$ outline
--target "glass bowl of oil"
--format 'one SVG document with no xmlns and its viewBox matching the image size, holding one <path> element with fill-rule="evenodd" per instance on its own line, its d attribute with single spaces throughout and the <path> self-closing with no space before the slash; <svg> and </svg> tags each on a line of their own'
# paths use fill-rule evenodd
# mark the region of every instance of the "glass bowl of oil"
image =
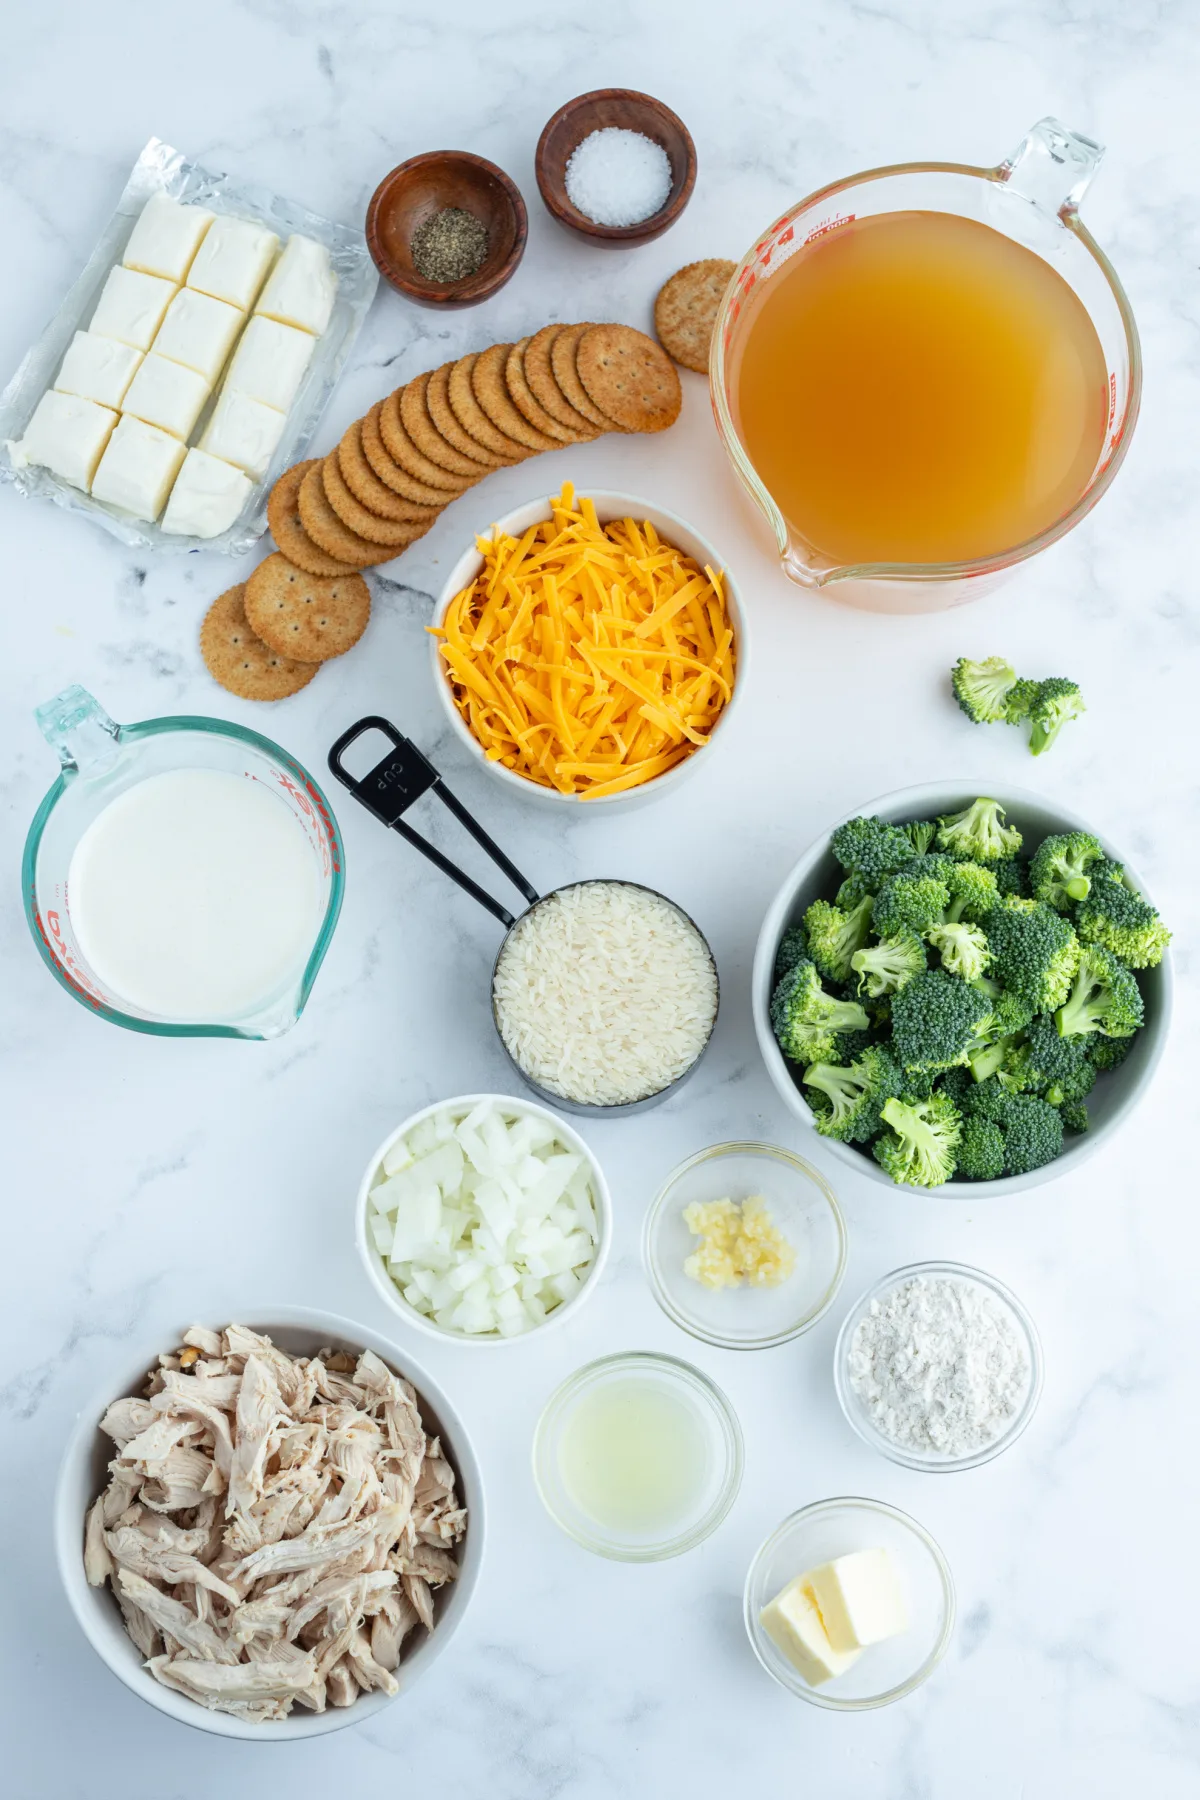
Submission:
<svg viewBox="0 0 1200 1800">
<path fill-rule="evenodd" d="M 727 1397 L 706 1375 L 682 1360 L 645 1351 L 606 1356 L 577 1370 L 550 1397 L 539 1420 L 533 1443 L 533 1473 L 539 1493 L 553 1521 L 586 1550 L 615 1560 L 641 1562 L 665 1560 L 698 1546 L 724 1520 L 739 1490 L 744 1465 L 741 1427 Z"/>
<path fill-rule="evenodd" d="M 693 1155 L 672 1172 L 648 1210 L 643 1231 L 643 1261 L 655 1299 L 673 1322 L 698 1339 L 723 1348 L 750 1350 L 778 1346 L 808 1331 L 828 1310 L 840 1289 L 847 1262 L 847 1232 L 837 1197 L 816 1168 L 789 1150 L 758 1142 L 733 1142 L 712 1146 Z M 689 1274 L 684 1264 L 701 1241 L 688 1225 L 688 1208 L 727 1199 L 743 1205 L 753 1199 L 764 1204 L 770 1223 L 791 1251 L 792 1270 L 774 1286 L 744 1281 L 735 1286 L 709 1288 Z"/>
</svg>

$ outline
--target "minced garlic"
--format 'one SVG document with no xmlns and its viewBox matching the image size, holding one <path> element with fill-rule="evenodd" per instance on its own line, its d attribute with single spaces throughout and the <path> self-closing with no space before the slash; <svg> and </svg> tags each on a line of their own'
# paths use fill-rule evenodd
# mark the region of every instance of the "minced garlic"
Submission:
<svg viewBox="0 0 1200 1800">
<path fill-rule="evenodd" d="M 774 1225 L 764 1199 L 754 1195 L 739 1203 L 727 1198 L 704 1204 L 694 1203 L 685 1208 L 683 1218 L 692 1233 L 700 1238 L 700 1245 L 684 1260 L 684 1273 L 709 1289 L 740 1286 L 743 1280 L 755 1286 L 776 1287 L 788 1278 L 795 1268 L 795 1250 Z"/>
</svg>

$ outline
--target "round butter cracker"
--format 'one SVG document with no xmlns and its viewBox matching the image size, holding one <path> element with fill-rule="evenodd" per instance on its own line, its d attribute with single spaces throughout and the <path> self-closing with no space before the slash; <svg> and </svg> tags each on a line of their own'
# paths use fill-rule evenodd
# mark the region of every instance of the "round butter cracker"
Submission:
<svg viewBox="0 0 1200 1800">
<path fill-rule="evenodd" d="M 505 369 L 509 353 L 513 346 L 509 343 L 500 343 L 490 347 L 478 355 L 471 372 L 472 390 L 481 408 L 498 430 L 526 447 L 527 451 L 540 452 L 561 448 L 561 441 L 538 430 L 528 422 L 514 404 L 505 381 Z"/>
<path fill-rule="evenodd" d="M 363 452 L 372 470 L 379 480 L 399 495 L 416 503 L 439 509 L 455 496 L 444 488 L 431 487 L 415 478 L 392 457 L 383 440 L 380 421 L 384 402 L 377 402 L 360 421 Z"/>
<path fill-rule="evenodd" d="M 524 338 L 512 346 L 505 365 L 505 381 L 510 395 L 519 412 L 534 429 L 565 444 L 579 442 L 584 434 L 573 427 L 563 423 L 543 406 L 531 386 L 526 365 L 526 357 L 530 339 Z M 588 427 L 585 435 L 592 436 L 592 432 Z"/>
<path fill-rule="evenodd" d="M 453 498 L 467 489 L 478 476 L 467 478 L 449 472 L 424 455 L 413 441 L 403 420 L 402 405 L 404 390 L 399 388 L 383 401 L 379 417 L 380 432 L 384 446 L 391 458 L 415 480 L 441 492 L 445 499 Z"/>
<path fill-rule="evenodd" d="M 679 364 L 700 373 L 707 373 L 712 334 L 720 304 L 737 267 L 735 263 L 725 259 L 707 259 L 686 265 L 669 278 L 657 295 L 654 311 L 655 331 L 664 349 Z"/>
<path fill-rule="evenodd" d="M 317 664 L 346 653 L 361 638 L 370 617 L 371 603 L 369 589 L 359 574 L 333 578 L 316 578 L 290 564 L 281 554 L 270 556 L 253 571 L 245 586 L 246 619 L 266 645 L 304 663 Z"/>
<path fill-rule="evenodd" d="M 575 358 L 578 375 L 592 403 L 624 431 L 654 433 L 668 428 L 679 416 L 683 396 L 676 369 L 661 347 L 641 332 L 625 325 L 603 324 L 590 326 L 580 337 Z"/>
<path fill-rule="evenodd" d="M 478 354 L 471 353 L 459 359 L 450 369 L 447 387 L 449 403 L 459 423 L 468 436 L 508 464 L 521 462 L 531 454 L 530 446 L 509 437 L 496 427 L 480 406 L 472 385 L 472 377 Z"/>
<path fill-rule="evenodd" d="M 244 606 L 246 584 L 239 584 L 221 594 L 211 605 L 200 628 L 200 650 L 208 671 L 222 688 L 242 699 L 270 702 L 291 696 L 309 684 L 317 672 L 318 664 L 297 660 L 267 644 L 250 626 Z"/>
<path fill-rule="evenodd" d="M 302 527 L 316 545 L 344 568 L 348 565 L 351 571 L 391 560 L 400 553 L 396 547 L 386 547 L 366 539 L 346 526 L 331 506 L 325 491 L 322 464 L 318 461 L 311 465 L 300 486 L 298 502 Z"/>
<path fill-rule="evenodd" d="M 430 529 L 431 520 L 399 521 L 379 518 L 355 498 L 342 475 L 338 456 L 335 451 L 326 457 L 321 466 L 321 478 L 326 498 L 343 525 L 369 543 L 384 547 L 390 547 L 397 553 Z"/>
<path fill-rule="evenodd" d="M 441 469 L 451 474 L 477 481 L 488 469 L 483 463 L 457 450 L 439 432 L 428 408 L 427 395 L 431 374 L 426 373 L 413 378 L 400 392 L 400 414 L 406 431 L 420 453 Z"/>
<path fill-rule="evenodd" d="M 357 500 L 379 519 L 416 523 L 432 522 L 440 510 L 440 504 L 427 505 L 408 499 L 397 493 L 377 476 L 365 454 L 362 435 L 363 421 L 359 420 L 350 426 L 339 443 L 337 453 L 340 470 L 347 487 Z"/>
<path fill-rule="evenodd" d="M 299 490 L 305 478 L 318 465 L 316 460 L 307 460 L 297 464 L 280 476 L 272 488 L 267 504 L 268 525 L 278 548 L 294 565 L 314 575 L 329 576 L 352 573 L 355 565 L 340 560 L 328 554 L 310 538 L 301 521 L 298 504 Z"/>
</svg>

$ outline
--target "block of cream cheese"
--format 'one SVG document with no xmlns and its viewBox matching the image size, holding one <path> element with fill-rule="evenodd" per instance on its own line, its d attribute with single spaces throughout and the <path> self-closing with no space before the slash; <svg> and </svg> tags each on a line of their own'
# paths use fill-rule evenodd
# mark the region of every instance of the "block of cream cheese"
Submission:
<svg viewBox="0 0 1200 1800">
<path fill-rule="evenodd" d="M 205 236 L 188 275 L 188 286 L 234 305 L 245 311 L 249 309 L 258 293 L 274 258 L 279 241 L 276 235 L 264 227 L 239 219 L 219 216 Z"/>
<path fill-rule="evenodd" d="M 799 1576 L 781 1591 L 760 1613 L 760 1621 L 765 1632 L 808 1684 L 815 1687 L 845 1672 L 858 1658 L 860 1650 L 839 1651 L 833 1648 L 805 1576 Z"/>
<path fill-rule="evenodd" d="M 284 428 L 285 414 L 227 386 L 222 392 L 201 439 L 201 446 L 212 455 L 234 464 L 256 480 L 264 475 Z"/>
<path fill-rule="evenodd" d="M 839 1652 L 851 1652 L 883 1641 L 907 1629 L 908 1618 L 905 1598 L 894 1566 L 886 1548 L 870 1548 L 845 1555 L 810 1571 L 805 1578 L 819 1610 L 831 1645 Z"/>
<path fill-rule="evenodd" d="M 248 323 L 234 354 L 227 378 L 229 386 L 282 412 L 290 407 L 315 348 L 316 340 L 308 333 L 257 314 Z"/>
<path fill-rule="evenodd" d="M 327 329 L 336 297 L 337 281 L 328 250 L 318 242 L 300 235 L 292 235 L 269 278 L 255 311 L 318 336 Z"/>
<path fill-rule="evenodd" d="M 113 432 L 92 483 L 92 496 L 142 520 L 155 520 L 160 513 L 185 456 L 185 445 L 170 434 L 131 416 L 123 416 Z"/>
<path fill-rule="evenodd" d="M 131 381 L 143 357 L 143 352 L 114 339 L 78 330 L 64 359 L 54 385 L 61 392 L 73 394 L 111 408 L 119 408 Z"/>
<path fill-rule="evenodd" d="M 196 370 L 152 352 L 145 357 L 126 394 L 122 410 L 183 440 L 189 437 L 210 391 L 209 382 Z"/>
<path fill-rule="evenodd" d="M 117 421 L 117 415 L 113 410 L 76 395 L 51 391 L 41 398 L 19 443 L 9 445 L 14 465 L 20 467 L 32 464 L 49 469 L 71 485 L 88 491 Z"/>
<path fill-rule="evenodd" d="M 88 329 L 94 334 L 116 339 L 143 351 L 148 349 L 176 292 L 175 283 L 117 265 L 111 270 Z"/>
<path fill-rule="evenodd" d="M 179 290 L 171 303 L 153 345 L 155 354 L 194 369 L 212 386 L 219 376 L 243 322 L 244 315 L 234 307 L 189 288 Z"/>
<path fill-rule="evenodd" d="M 216 536 L 233 525 L 253 490 L 253 484 L 242 471 L 198 448 L 192 448 L 188 452 L 170 496 L 161 524 L 163 532 L 208 539 Z"/>
<path fill-rule="evenodd" d="M 164 278 L 178 284 L 184 281 L 199 246 L 215 216 L 203 207 L 183 204 L 160 194 L 149 199 L 133 229 L 122 261 L 126 267 Z"/>
</svg>

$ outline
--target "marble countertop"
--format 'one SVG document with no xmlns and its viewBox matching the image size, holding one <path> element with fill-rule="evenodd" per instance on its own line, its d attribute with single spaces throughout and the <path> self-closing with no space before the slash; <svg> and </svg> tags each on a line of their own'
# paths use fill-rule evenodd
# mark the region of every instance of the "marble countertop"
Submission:
<svg viewBox="0 0 1200 1800">
<path fill-rule="evenodd" d="M 686 376 L 683 423 L 663 439 L 603 440 L 494 477 L 373 580 L 376 611 L 366 642 L 289 703 L 255 709 L 212 686 L 197 656 L 197 624 L 211 597 L 243 572 L 215 555 L 141 556 L 78 519 L 0 489 L 4 870 L 0 907 L 5 1238 L 0 1307 L 0 1737 L 12 1800 L 256 1800 L 264 1792 L 451 1793 L 465 1800 L 603 1800 L 630 1792 L 694 1799 L 801 1789 L 837 1800 L 1043 1800 L 1197 1796 L 1195 1272 L 1200 1249 L 1193 1157 L 1172 1134 L 1198 1045 L 1186 1002 L 1196 924 L 1195 420 L 1200 414 L 1194 138 L 1200 31 L 1184 0 L 1091 0 L 1071 7 L 934 0 L 611 4 L 588 11 L 462 0 L 452 8 L 313 0 L 217 0 L 186 33 L 146 0 L 45 0 L 6 19 L 0 136 L 0 372 L 14 367 L 84 260 L 142 144 L 152 135 L 350 222 L 395 161 L 446 143 L 483 153 L 511 171 L 529 201 L 531 243 L 517 278 L 485 307 L 443 317 L 381 292 L 315 443 L 323 452 L 368 404 L 411 373 L 554 317 L 617 317 L 645 326 L 661 279 L 688 259 L 738 254 L 789 201 L 850 170 L 916 157 L 994 163 L 1047 111 L 1109 144 L 1084 215 L 1123 277 L 1145 337 L 1144 415 L 1114 491 L 1074 534 L 970 611 L 891 619 L 854 612 L 789 586 L 722 460 L 701 378 Z M 97 1660 L 70 1615 L 53 1564 L 48 1501 L 75 1410 L 137 1341 L 294 1302 L 393 1328 L 355 1259 L 349 1208 L 366 1156 L 399 1119 L 436 1097 L 512 1086 L 484 1010 L 493 924 L 346 800 L 349 882 L 341 923 L 309 1008 L 294 1032 L 272 1043 L 166 1042 L 105 1027 L 49 981 L 22 919 L 16 869 L 26 827 L 55 770 L 31 710 L 73 680 L 89 686 L 117 719 L 204 711 L 266 730 L 316 771 L 336 734 L 363 712 L 387 713 L 424 746 L 538 885 L 618 873 L 668 891 L 712 939 L 726 996 L 714 1045 L 696 1080 L 658 1112 L 588 1130 L 615 1193 L 616 1243 L 601 1289 L 573 1323 L 500 1356 L 403 1338 L 455 1398 L 484 1462 L 492 1517 L 483 1581 L 458 1639 L 418 1688 L 368 1724 L 301 1746 L 255 1747 L 184 1732 L 128 1694 Z M 1135 1123 L 1081 1173 L 992 1206 L 886 1193 L 842 1168 L 778 1102 L 753 1045 L 747 982 L 759 920 L 790 863 L 830 819 L 891 788 L 949 776 L 1058 798 L 1129 850 L 1174 926 L 1185 1000 L 1167 1059 Z M 559 824 L 468 768 L 430 693 L 423 628 L 444 573 L 476 527 L 567 477 L 650 497 L 696 522 L 742 579 L 756 648 L 748 702 L 706 774 L 651 810 Z M 743 1574 L 758 1542 L 794 1507 L 838 1493 L 877 1496 L 913 1512 L 943 1544 L 958 1583 L 959 1626 L 944 1665 L 905 1703 L 855 1718 L 819 1713 L 771 1684 L 750 1654 L 739 1615 Z M 636 1346 L 689 1355 L 728 1391 L 746 1430 L 746 1477 L 733 1512 L 703 1548 L 668 1564 L 627 1568 L 588 1557 L 549 1523 L 531 1484 L 529 1437 L 549 1390 L 590 1356 Z M 984 1469 L 939 1480 L 872 1455 L 840 1419 L 829 1370 L 844 1305 L 887 1268 L 935 1255 L 980 1264 L 1013 1286 L 1038 1320 L 1047 1369 L 1041 1410 L 1015 1450 Z M 811 1335 L 775 1352 L 737 1356 L 692 1343 L 659 1313 L 639 1267 L 639 1222 L 663 1175 L 692 1150 L 734 1135 L 793 1145 L 830 1175 L 846 1209 L 852 1249 L 841 1301 Z M 691 207 L 664 241 L 613 254 L 568 239 L 543 213 L 532 176 L 533 147 L 548 112 L 577 91 L 621 82 L 648 88 L 682 113 L 696 135 L 700 175 Z M 973 729 L 950 703 L 944 677 L 955 656 L 1001 651 L 1028 671 L 1075 675 L 1091 710 L 1035 763 L 1017 733 Z"/>
</svg>

